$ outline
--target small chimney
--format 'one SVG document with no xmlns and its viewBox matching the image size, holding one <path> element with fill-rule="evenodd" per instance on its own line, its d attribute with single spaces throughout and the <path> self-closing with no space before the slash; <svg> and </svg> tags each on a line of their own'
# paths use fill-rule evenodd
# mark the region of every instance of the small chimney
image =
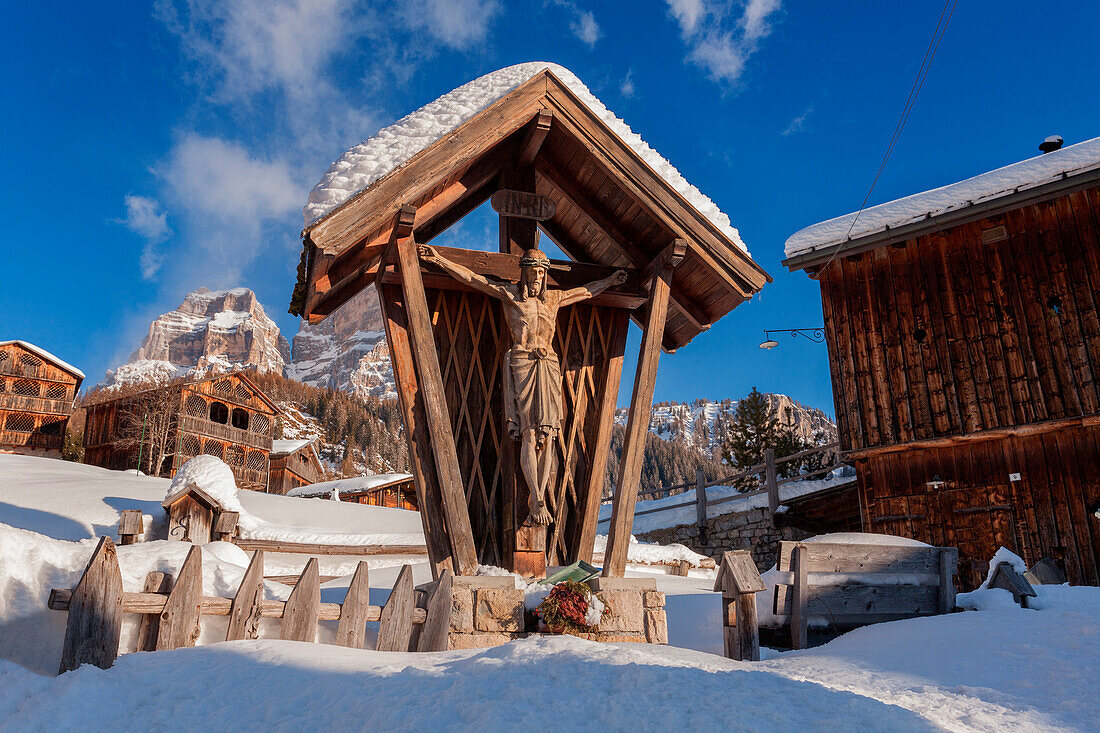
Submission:
<svg viewBox="0 0 1100 733">
<path fill-rule="evenodd" d="M 1063 138 L 1059 135 L 1050 135 L 1040 144 L 1039 148 L 1044 154 L 1055 151 L 1061 148 L 1063 144 Z"/>
</svg>

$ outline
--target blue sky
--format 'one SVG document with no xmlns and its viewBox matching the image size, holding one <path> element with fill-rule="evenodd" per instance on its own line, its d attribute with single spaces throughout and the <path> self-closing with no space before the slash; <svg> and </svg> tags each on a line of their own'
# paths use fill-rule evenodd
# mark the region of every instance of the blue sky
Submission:
<svg viewBox="0 0 1100 733">
<path fill-rule="evenodd" d="M 197 287 L 252 287 L 289 339 L 298 327 L 286 310 L 298 258 L 301 205 L 332 159 L 382 126 L 476 76 L 514 63 L 543 59 L 563 64 L 730 216 L 756 259 L 776 281 L 677 354 L 663 358 L 656 399 L 740 397 L 755 385 L 833 412 L 825 347 L 790 338 L 770 353 L 757 349 L 764 329 L 821 325 L 817 284 L 781 268 L 783 241 L 799 228 L 858 208 L 877 168 L 943 6 L 937 2 L 825 3 L 795 0 L 612 2 L 453 0 L 388 2 L 242 0 L 229 6 L 199 1 L 146 3 L 22 4 L 8 8 L 3 58 L 0 183 L 8 227 L 0 302 L 0 338 L 27 339 L 82 367 L 94 382 L 137 347 L 150 320 Z M 873 204 L 961 179 L 1035 154 L 1047 134 L 1059 133 L 1071 144 L 1100 134 L 1095 29 L 1100 26 L 1100 4 L 1085 2 L 1040 6 L 1026 2 L 961 0 L 898 147 L 871 199 Z M 494 239 L 476 214 L 453 234 L 477 247 Z M 623 401 L 629 397 L 630 376 L 624 374 Z"/>
</svg>

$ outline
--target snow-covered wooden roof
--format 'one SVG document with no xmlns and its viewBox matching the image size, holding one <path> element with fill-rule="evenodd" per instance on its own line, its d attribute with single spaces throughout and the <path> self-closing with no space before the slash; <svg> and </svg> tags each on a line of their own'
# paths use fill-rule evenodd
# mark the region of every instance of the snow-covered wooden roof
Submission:
<svg viewBox="0 0 1100 733">
<path fill-rule="evenodd" d="M 1100 137 L 1064 148 L 1022 161 L 952 184 L 865 209 L 861 212 L 855 212 L 807 227 L 793 234 L 785 243 L 785 265 L 792 269 L 799 269 L 831 256 L 839 244 L 843 249 L 881 239 L 881 245 L 905 238 L 924 228 L 943 228 L 947 218 L 960 219 L 981 216 L 1018 198 L 1026 199 L 1051 186 L 1075 186 L 1082 176 L 1100 175 Z"/>
<path fill-rule="evenodd" d="M 534 175 L 534 192 L 554 201 L 555 214 L 538 225 L 572 260 L 614 267 L 644 269 L 675 239 L 685 239 L 689 250 L 675 272 L 664 344 L 667 349 L 678 348 L 761 289 L 771 279 L 750 257 L 742 239 L 723 212 L 611 112 L 566 68 L 540 62 L 509 67 L 475 80 L 443 96 L 355 146 L 334 163 L 311 194 L 305 210 L 303 264 L 292 301 L 292 311 L 315 320 L 325 316 L 375 279 L 381 250 L 388 245 L 400 205 L 415 207 L 415 240 L 426 243 L 500 190 L 502 171 L 522 168 Z"/>
<path fill-rule="evenodd" d="M 85 374 L 74 366 L 60 359 L 48 351 L 28 342 L 20 340 L 6 340 L 0 342 L 0 346 L 17 345 L 52 363 L 63 370 L 69 372 L 81 380 L 85 379 Z"/>
</svg>

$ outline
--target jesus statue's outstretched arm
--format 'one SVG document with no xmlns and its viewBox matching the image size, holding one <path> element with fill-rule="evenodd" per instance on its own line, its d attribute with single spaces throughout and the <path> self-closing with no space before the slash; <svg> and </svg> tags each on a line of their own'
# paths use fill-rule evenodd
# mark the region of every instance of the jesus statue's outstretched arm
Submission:
<svg viewBox="0 0 1100 733">
<path fill-rule="evenodd" d="M 562 307 L 587 300 L 596 296 L 610 288 L 623 283 L 627 280 L 627 273 L 623 270 L 617 270 L 616 272 L 605 278 L 591 282 L 582 286 L 564 291 L 559 302 L 560 307 Z"/>
<path fill-rule="evenodd" d="M 421 258 L 440 267 L 457 280 L 466 284 L 492 297 L 505 300 L 509 299 L 509 294 L 504 287 L 491 283 L 487 279 L 463 266 L 453 262 L 438 254 L 431 246 L 421 244 L 418 248 L 418 253 Z"/>
</svg>

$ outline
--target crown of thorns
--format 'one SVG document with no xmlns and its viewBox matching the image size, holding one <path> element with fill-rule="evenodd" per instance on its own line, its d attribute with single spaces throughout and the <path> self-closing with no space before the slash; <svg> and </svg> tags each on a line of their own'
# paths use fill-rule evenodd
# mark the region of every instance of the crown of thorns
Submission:
<svg viewBox="0 0 1100 733">
<path fill-rule="evenodd" d="M 549 263 L 549 259 L 545 253 L 540 250 L 534 249 L 529 249 L 520 257 L 519 264 L 521 268 L 536 267 L 546 268 Z"/>
</svg>

